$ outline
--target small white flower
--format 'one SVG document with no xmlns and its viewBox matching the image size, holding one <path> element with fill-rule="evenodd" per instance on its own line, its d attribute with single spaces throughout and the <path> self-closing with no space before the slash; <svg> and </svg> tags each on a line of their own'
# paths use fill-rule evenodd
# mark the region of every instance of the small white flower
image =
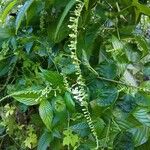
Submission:
<svg viewBox="0 0 150 150">
<path fill-rule="evenodd" d="M 20 9 L 23 5 L 18 5 L 17 7 Z"/>
</svg>

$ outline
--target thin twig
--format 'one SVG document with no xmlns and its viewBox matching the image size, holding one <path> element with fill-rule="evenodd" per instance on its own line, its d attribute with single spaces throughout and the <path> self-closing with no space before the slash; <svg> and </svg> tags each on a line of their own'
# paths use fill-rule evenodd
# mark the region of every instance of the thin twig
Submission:
<svg viewBox="0 0 150 150">
<path fill-rule="evenodd" d="M 86 66 L 87 66 L 87 68 L 97 76 L 97 80 L 98 79 L 105 81 L 114 83 L 122 85 L 128 87 L 139 90 L 139 91 L 150 92 L 150 90 L 148 89 L 139 87 L 129 84 L 119 81 L 111 79 L 110 79 L 103 77 L 99 76 L 99 75 L 96 70 L 92 68 L 89 64 L 87 65 L 83 64 Z"/>
</svg>

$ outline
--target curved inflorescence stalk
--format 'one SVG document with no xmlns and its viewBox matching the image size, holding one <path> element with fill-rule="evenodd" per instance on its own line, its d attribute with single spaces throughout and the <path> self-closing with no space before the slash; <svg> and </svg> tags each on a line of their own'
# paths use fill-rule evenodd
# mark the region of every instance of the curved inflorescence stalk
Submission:
<svg viewBox="0 0 150 150">
<path fill-rule="evenodd" d="M 70 56 L 72 60 L 72 62 L 75 66 L 76 70 L 75 74 L 76 76 L 76 83 L 74 84 L 70 87 L 68 81 L 67 82 L 67 77 L 64 75 L 63 74 L 64 80 L 65 85 L 68 90 L 68 91 L 72 93 L 75 100 L 79 103 L 82 108 L 82 109 L 84 116 L 86 119 L 90 129 L 96 141 L 96 147 L 95 149 L 97 150 L 99 147 L 98 137 L 96 132 L 95 129 L 93 121 L 92 121 L 90 113 L 88 109 L 88 103 L 85 101 L 88 99 L 87 90 L 86 92 L 86 87 L 82 74 L 80 67 L 80 64 L 77 55 L 76 51 L 77 49 L 77 44 L 78 30 L 78 26 L 79 18 L 81 14 L 81 12 L 84 6 L 83 2 L 76 0 L 77 2 L 75 9 L 71 16 L 69 22 L 70 20 L 70 25 L 67 26 L 70 28 L 71 32 L 69 35 L 70 39 L 70 42 L 68 46 L 70 50 L 71 54 Z"/>
</svg>

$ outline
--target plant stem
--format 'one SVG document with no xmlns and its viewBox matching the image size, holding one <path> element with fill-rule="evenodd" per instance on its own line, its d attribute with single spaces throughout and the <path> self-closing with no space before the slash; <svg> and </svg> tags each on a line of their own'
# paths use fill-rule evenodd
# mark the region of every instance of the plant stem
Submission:
<svg viewBox="0 0 150 150">
<path fill-rule="evenodd" d="M 122 85 L 128 87 L 136 89 L 140 91 L 149 92 L 150 94 L 150 90 L 148 89 L 139 87 L 129 84 L 119 81 L 111 79 L 110 79 L 103 77 L 99 76 L 99 75 L 96 70 L 91 67 L 90 65 L 86 65 L 88 69 L 96 75 L 98 79 L 103 80 L 105 81 L 114 83 Z"/>
</svg>

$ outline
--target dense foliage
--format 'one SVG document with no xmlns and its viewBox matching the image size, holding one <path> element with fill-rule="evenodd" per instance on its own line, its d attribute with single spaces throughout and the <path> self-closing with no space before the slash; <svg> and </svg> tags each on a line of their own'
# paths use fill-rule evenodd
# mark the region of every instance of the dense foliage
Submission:
<svg viewBox="0 0 150 150">
<path fill-rule="evenodd" d="M 24 150 L 31 149 L 44 150 L 48 149 L 53 150 L 89 150 L 98 149 L 131 150 L 135 149 L 140 150 L 149 150 L 150 144 L 149 136 L 150 134 L 150 28 L 150 4 L 148 0 L 82 0 L 0 0 L 0 104 L 0 149 L 5 150 Z"/>
</svg>

